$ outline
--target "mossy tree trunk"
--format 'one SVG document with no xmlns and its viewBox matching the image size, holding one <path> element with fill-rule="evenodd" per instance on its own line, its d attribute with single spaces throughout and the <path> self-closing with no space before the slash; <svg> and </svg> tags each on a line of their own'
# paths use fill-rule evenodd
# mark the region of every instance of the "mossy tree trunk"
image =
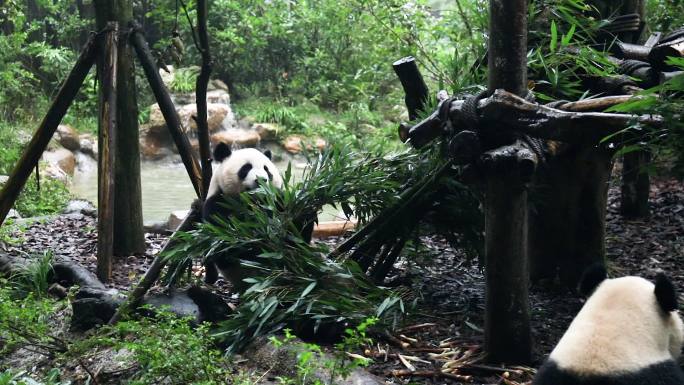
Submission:
<svg viewBox="0 0 684 385">
<path fill-rule="evenodd" d="M 117 101 L 117 129 L 115 141 L 116 154 L 114 200 L 114 247 L 113 251 L 115 255 L 127 255 L 145 252 L 145 246 L 142 213 L 139 140 L 138 111 L 136 93 L 133 51 L 127 39 L 127 29 L 133 17 L 131 0 L 94 0 L 97 30 L 105 28 L 107 21 L 118 21 L 122 35 L 118 42 Z"/>
</svg>

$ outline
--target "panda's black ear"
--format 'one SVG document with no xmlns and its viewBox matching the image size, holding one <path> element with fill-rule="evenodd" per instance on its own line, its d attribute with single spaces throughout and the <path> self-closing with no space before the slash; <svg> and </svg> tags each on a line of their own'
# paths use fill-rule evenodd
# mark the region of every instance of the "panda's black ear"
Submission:
<svg viewBox="0 0 684 385">
<path fill-rule="evenodd" d="M 230 148 L 226 143 L 220 142 L 215 146 L 213 153 L 213 157 L 214 161 L 221 162 L 230 156 L 232 152 Z"/>
<path fill-rule="evenodd" d="M 671 281 L 662 273 L 660 273 L 656 276 L 656 280 L 654 292 L 658 302 L 663 311 L 670 312 L 678 309 L 677 296 L 675 288 Z"/>
<path fill-rule="evenodd" d="M 578 293 L 583 296 L 586 297 L 590 296 L 599 284 L 604 281 L 607 277 L 607 272 L 604 265 L 600 263 L 596 263 L 588 267 L 584 272 L 580 280 L 578 287 Z"/>
<path fill-rule="evenodd" d="M 263 153 L 268 159 L 272 159 L 272 154 L 270 150 L 268 149 L 263 152 Z"/>
</svg>

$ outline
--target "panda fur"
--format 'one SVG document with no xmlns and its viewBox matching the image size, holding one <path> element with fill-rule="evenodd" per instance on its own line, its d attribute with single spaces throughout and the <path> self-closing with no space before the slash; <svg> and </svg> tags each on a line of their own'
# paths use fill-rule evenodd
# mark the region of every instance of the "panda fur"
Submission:
<svg viewBox="0 0 684 385">
<path fill-rule="evenodd" d="M 272 163 L 270 151 L 262 152 L 253 148 L 234 150 L 224 143 L 218 143 L 213 152 L 213 159 L 217 164 L 213 171 L 206 199 L 202 208 L 202 218 L 206 223 L 218 224 L 220 218 L 228 218 L 232 215 L 222 203 L 225 198 L 239 195 L 242 192 L 252 190 L 258 187 L 260 179 L 267 181 L 277 188 L 282 188 L 283 180 L 278 168 Z M 212 284 L 218 279 L 217 267 L 225 277 L 239 290 L 245 273 L 239 263 L 229 261 L 234 261 L 241 256 L 232 256 L 238 258 L 221 258 L 221 255 L 214 255 L 207 258 L 205 265 L 205 282 Z M 251 250 L 245 250 L 246 256 L 259 252 Z"/>
<path fill-rule="evenodd" d="M 655 285 L 646 279 L 630 276 L 607 280 L 605 268 L 596 266 L 586 272 L 580 285 L 580 292 L 587 295 L 593 292 L 584 305 L 533 380 L 532 385 L 667 385 L 684 384 L 684 374 L 677 363 L 682 347 L 684 327 L 677 310 L 677 296 L 673 285 L 663 274 L 658 275 Z"/>
</svg>

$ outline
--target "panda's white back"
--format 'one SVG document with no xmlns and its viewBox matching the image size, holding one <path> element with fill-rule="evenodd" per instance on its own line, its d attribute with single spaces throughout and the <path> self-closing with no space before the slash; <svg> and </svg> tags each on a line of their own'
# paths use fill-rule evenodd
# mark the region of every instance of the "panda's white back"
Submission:
<svg viewBox="0 0 684 385">
<path fill-rule="evenodd" d="M 649 365 L 678 357 L 682 342 L 682 321 L 676 311 L 664 316 L 660 311 L 654 294 L 654 284 L 640 277 L 630 276 L 604 280 L 587 301 L 553 351 L 550 356 L 562 369 L 591 374 L 607 374 L 619 371 L 634 371 Z M 673 346 L 677 347 L 672 351 Z"/>
<path fill-rule="evenodd" d="M 580 293 L 587 295 L 594 291 L 546 361 L 539 369 L 532 383 L 538 385 L 684 385 L 684 374 L 677 361 L 681 351 L 684 326 L 678 312 L 677 295 L 673 283 L 662 274 L 658 274 L 655 284 L 639 277 L 606 278 L 605 267 L 598 269 L 588 269 L 580 286 Z"/>
</svg>

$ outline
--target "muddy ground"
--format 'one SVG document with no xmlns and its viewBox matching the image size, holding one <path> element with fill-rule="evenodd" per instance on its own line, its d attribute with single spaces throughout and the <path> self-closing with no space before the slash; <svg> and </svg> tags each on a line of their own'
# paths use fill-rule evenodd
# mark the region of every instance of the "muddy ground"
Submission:
<svg viewBox="0 0 684 385">
<path fill-rule="evenodd" d="M 442 239 L 427 236 L 424 240 L 430 252 L 421 263 L 405 263 L 399 267 L 399 273 L 409 279 L 411 289 L 420 299 L 418 307 L 399 329 L 385 335 L 376 335 L 376 346 L 363 353 L 373 356 L 375 361 L 368 370 L 395 384 L 419 383 L 430 384 L 456 383 L 505 384 L 518 384 L 530 380 L 532 372 L 523 367 L 491 367 L 476 361 L 481 353 L 484 301 L 484 279 L 476 261 L 467 261 L 460 252 L 451 248 Z M 684 292 L 684 215 L 684 189 L 681 183 L 670 179 L 659 179 L 651 185 L 651 217 L 643 220 L 626 220 L 618 215 L 619 189 L 615 184 L 610 188 L 607 224 L 607 253 L 612 276 L 635 275 L 653 278 L 657 272 L 664 271 L 672 278 L 680 292 Z M 0 251 L 17 255 L 30 255 L 50 249 L 57 255 L 71 258 L 91 270 L 95 270 L 96 235 L 94 218 L 82 215 L 73 215 L 31 225 L 22 233 L 23 241 L 15 245 L 0 246 Z M 581 306 L 581 301 L 563 289 L 532 286 L 530 299 L 533 333 L 535 347 L 533 367 L 537 367 L 553 347 Z M 148 247 L 145 255 L 128 257 L 114 267 L 114 280 L 110 286 L 124 291 L 142 275 L 167 238 L 163 236 L 149 234 L 146 238 Z M 448 360 L 467 365 L 452 376 L 432 375 Z M 411 366 L 415 369 L 412 375 L 407 375 Z"/>
</svg>

